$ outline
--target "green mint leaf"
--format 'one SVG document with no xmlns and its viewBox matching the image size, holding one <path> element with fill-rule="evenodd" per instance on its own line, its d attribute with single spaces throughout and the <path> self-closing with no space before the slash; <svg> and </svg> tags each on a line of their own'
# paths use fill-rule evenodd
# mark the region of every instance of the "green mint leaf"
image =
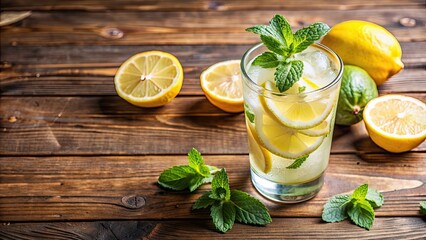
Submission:
<svg viewBox="0 0 426 240">
<path fill-rule="evenodd" d="M 210 175 L 210 171 L 208 167 L 206 166 L 205 165 L 203 158 L 200 152 L 194 148 L 193 148 L 189 151 L 188 156 L 189 166 L 191 167 L 203 176 L 206 177 Z"/>
<path fill-rule="evenodd" d="M 288 50 L 289 47 L 293 41 L 293 33 L 290 25 L 288 21 L 282 16 L 277 14 L 272 19 L 270 23 L 270 27 L 275 31 L 281 41 Z"/>
<path fill-rule="evenodd" d="M 218 231 L 220 231 L 224 233 L 231 229 L 235 221 L 236 213 L 236 211 L 234 205 L 230 202 L 216 202 L 210 209 L 213 222 L 213 223 Z"/>
<path fill-rule="evenodd" d="M 327 34 L 330 29 L 329 25 L 322 23 L 318 22 L 304 28 L 298 30 L 294 35 L 294 39 L 292 48 L 292 53 L 296 53 L 301 52 L 306 49 L 306 48 L 326 34 Z"/>
<path fill-rule="evenodd" d="M 280 92 L 283 92 L 287 90 L 293 86 L 293 84 L 299 80 L 302 75 L 303 69 L 303 62 L 299 60 L 293 60 L 284 64 L 280 64 L 277 68 L 275 73 L 275 77 L 276 85 Z"/>
<path fill-rule="evenodd" d="M 367 194 L 365 198 L 370 204 L 373 208 L 377 208 L 382 206 L 384 202 L 384 198 L 382 194 L 376 190 L 372 189 L 369 188 Z"/>
<path fill-rule="evenodd" d="M 210 190 L 209 192 L 207 192 L 197 199 L 192 207 L 192 209 L 197 209 L 206 208 L 212 205 L 217 201 L 213 199 L 208 196 L 212 193 L 211 192 Z"/>
<path fill-rule="evenodd" d="M 368 184 L 364 184 L 356 188 L 351 196 L 352 199 L 360 200 L 364 200 L 368 192 Z"/>
<path fill-rule="evenodd" d="M 254 123 L 255 116 L 254 113 L 252 113 L 248 108 L 246 104 L 245 106 L 245 114 L 248 120 L 252 123 Z"/>
<path fill-rule="evenodd" d="M 198 187 L 207 182 L 205 182 L 205 177 L 204 177 L 201 175 L 198 174 L 196 175 L 190 180 L 189 184 L 189 188 L 190 192 L 191 192 L 195 191 Z"/>
<path fill-rule="evenodd" d="M 182 190 L 198 184 L 199 182 L 199 177 L 204 178 L 198 174 L 194 169 L 189 166 L 182 165 L 180 166 L 175 166 L 171 168 L 164 170 L 159 177 L 158 182 L 161 186 L 175 190 Z M 195 190 L 193 186 L 191 191 Z"/>
<path fill-rule="evenodd" d="M 288 169 L 296 169 L 300 167 L 307 159 L 310 156 L 308 155 L 306 156 L 304 156 L 299 158 L 295 160 L 294 161 L 292 164 L 286 167 Z"/>
<path fill-rule="evenodd" d="M 421 203 L 420 201 L 420 211 L 422 214 L 426 214 L 426 201 L 422 201 Z"/>
<path fill-rule="evenodd" d="M 211 197 L 218 200 L 224 200 L 226 201 L 230 199 L 230 191 L 227 173 L 226 173 L 225 169 L 220 169 L 222 170 L 217 173 L 216 173 L 213 179 L 211 184 L 212 188 L 212 194 L 209 196 Z"/>
<path fill-rule="evenodd" d="M 374 211 L 370 204 L 367 200 L 363 199 L 355 201 L 353 207 L 348 210 L 348 214 L 350 218 L 355 224 L 368 230 L 370 230 L 371 229 L 375 218 Z"/>
<path fill-rule="evenodd" d="M 348 209 L 351 205 L 351 197 L 348 195 L 335 195 L 327 201 L 327 202 L 324 206 L 322 217 L 323 220 L 330 223 L 342 221 L 348 217 L 347 211 Z"/>
<path fill-rule="evenodd" d="M 280 42 L 276 38 L 269 36 L 265 35 L 261 35 L 261 40 L 266 47 L 271 51 L 276 53 L 280 55 L 286 56 L 288 53 L 288 49 Z"/>
<path fill-rule="evenodd" d="M 301 93 L 305 91 L 306 90 L 306 86 L 300 86 L 302 87 L 298 87 L 298 93 Z"/>
<path fill-rule="evenodd" d="M 236 220 L 243 223 L 248 224 L 264 225 L 273 222 L 266 208 L 260 201 L 246 193 L 242 191 L 236 190 L 231 190 L 231 202 L 235 205 L 236 211 Z"/>
<path fill-rule="evenodd" d="M 273 68 L 278 66 L 280 62 L 279 58 L 278 57 L 275 53 L 269 52 L 265 52 L 260 55 L 256 57 L 252 64 L 264 68 Z"/>
</svg>

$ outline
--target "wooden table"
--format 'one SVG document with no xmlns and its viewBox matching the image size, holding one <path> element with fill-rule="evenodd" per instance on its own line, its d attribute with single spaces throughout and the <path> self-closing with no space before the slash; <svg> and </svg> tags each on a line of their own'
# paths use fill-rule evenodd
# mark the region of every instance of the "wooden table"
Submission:
<svg viewBox="0 0 426 240">
<path fill-rule="evenodd" d="M 259 41 L 257 36 L 243 31 L 248 26 L 266 22 L 276 13 L 284 14 L 296 29 L 319 20 L 332 25 L 348 19 L 360 19 L 375 22 L 385 27 L 401 41 L 405 69 L 379 88 L 380 94 L 399 93 L 426 101 L 426 9 L 424 0 L 394 0 L 378 1 L 364 0 L 336 1 L 270 0 L 265 2 L 250 0 L 224 1 L 218 0 L 154 1 L 47 0 L 43 1 L 1 0 L 1 11 L 32 11 L 31 16 L 19 22 L 1 28 L 0 185 L 0 239 L 136 239 L 285 238 L 426 239 L 426 222 L 419 212 L 419 201 L 426 201 L 426 143 L 405 154 L 389 154 L 378 147 L 368 138 L 362 123 L 351 127 L 337 127 L 334 133 L 332 152 L 323 190 L 313 199 L 302 204 L 280 205 L 262 198 L 254 189 L 250 181 L 244 114 L 228 114 L 212 106 L 205 98 L 199 84 L 199 74 L 211 64 L 228 59 L 239 59 L 250 46 Z M 232 188 L 244 190 L 257 197 L 269 208 L 274 222 L 264 227 L 236 224 L 226 235 L 216 232 L 207 211 L 191 211 L 192 203 L 210 187 L 205 185 L 192 194 L 162 189 L 155 183 L 161 171 L 173 165 L 186 164 L 186 153 L 194 146 L 204 154 L 207 164 L 227 168 Z M 145 109 L 134 107 L 117 96 L 113 86 L 113 78 L 117 69 L 124 60 L 136 53 L 154 49 L 170 52 L 177 56 L 183 65 L 185 76 L 183 88 L 177 98 L 163 108 Z M 349 192 L 364 182 L 383 192 L 386 204 L 375 212 L 377 217 L 371 232 L 347 222 L 324 224 L 320 218 L 324 202 L 332 195 Z"/>
</svg>

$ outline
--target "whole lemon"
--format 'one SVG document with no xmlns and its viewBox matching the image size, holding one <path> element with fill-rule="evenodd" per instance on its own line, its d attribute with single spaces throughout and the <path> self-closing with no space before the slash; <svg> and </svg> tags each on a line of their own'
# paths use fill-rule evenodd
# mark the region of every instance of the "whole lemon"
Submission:
<svg viewBox="0 0 426 240">
<path fill-rule="evenodd" d="M 355 65 L 362 68 L 367 71 L 369 75 L 373 78 L 377 85 L 381 85 L 392 76 L 402 70 L 404 66 L 401 60 L 402 52 L 400 44 L 392 34 L 384 28 L 376 24 L 369 22 L 357 20 L 351 20 L 337 24 L 331 28 L 330 32 L 322 39 L 321 43 L 329 47 L 333 50 L 341 57 L 345 64 L 351 65 Z"/>
</svg>

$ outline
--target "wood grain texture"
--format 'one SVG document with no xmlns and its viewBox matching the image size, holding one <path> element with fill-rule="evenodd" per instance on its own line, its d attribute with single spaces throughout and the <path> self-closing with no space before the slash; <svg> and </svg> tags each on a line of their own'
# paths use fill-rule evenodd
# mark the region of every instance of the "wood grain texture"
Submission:
<svg viewBox="0 0 426 240">
<path fill-rule="evenodd" d="M 116 95 L 113 83 L 113 78 L 120 64 L 136 53 L 155 49 L 172 53 L 180 60 L 183 66 L 185 79 L 183 87 L 180 93 L 181 96 L 194 95 L 204 95 L 199 84 L 199 75 L 209 66 L 217 62 L 233 59 L 239 59 L 251 45 L 195 45 L 165 46 L 158 45 L 154 46 L 52 46 L 48 47 L 28 46 L 1 46 L 0 94 L 6 95 Z M 409 43 L 402 43 L 404 70 L 392 78 L 378 89 L 384 93 L 401 92 L 399 93 L 426 92 L 426 58 L 424 54 L 426 47 L 426 42 L 411 42 Z"/>
<path fill-rule="evenodd" d="M 159 174 L 166 168 L 187 163 L 187 156 L 180 156 L 139 156 L 47 157 L 0 157 L 0 164 L 0 212 L 0 221 L 38 221 L 124 219 L 159 219 L 209 218 L 207 211 L 191 211 L 191 207 L 195 200 L 211 187 L 207 184 L 191 194 L 186 191 L 176 192 L 161 188 L 156 184 Z M 249 176 L 249 164 L 247 155 L 204 155 L 207 164 L 227 168 L 231 188 L 246 191 L 258 198 L 265 203 L 273 217 L 321 217 L 322 208 L 328 198 L 335 194 L 348 193 L 362 183 L 367 183 L 372 187 L 384 193 L 385 204 L 375 212 L 377 216 L 419 216 L 419 201 L 426 201 L 426 159 L 423 153 L 407 153 L 405 154 L 366 154 L 358 155 L 336 154 L 331 156 L 329 167 L 326 172 L 325 185 L 318 195 L 307 203 L 288 205 L 277 204 L 260 197 L 251 184 Z M 139 198 L 139 204 L 128 202 L 129 198 L 134 200 Z"/>
<path fill-rule="evenodd" d="M 63 10 L 76 10 L 93 11 L 116 10 L 147 11 L 214 11 L 257 10 L 282 10 L 287 9 L 291 10 L 300 9 L 334 9 L 345 10 L 349 9 L 380 8 L 413 7 L 413 8 L 424 7 L 424 2 L 421 0 L 407 0 L 403 1 L 397 0 L 374 1 L 364 0 L 336 1 L 328 1 L 325 3 L 321 1 L 301 0 L 286 0 L 285 2 L 278 0 L 273 0 L 265 1 L 260 4 L 255 0 L 235 0 L 231 1 L 217 0 L 186 0 L 182 2 L 171 0 L 143 1 L 139 0 L 117 0 L 111 1 L 93 0 L 89 1 L 85 0 L 63 0 L 59 2 L 52 0 L 35 1 L 21 0 L 4 0 L 0 3 L 3 10 L 35 10 L 40 11 Z"/>
<path fill-rule="evenodd" d="M 0 108 L 0 114 L 2 118 L 0 124 L 0 154 L 13 155 L 85 155 L 178 154 L 186 154 L 189 149 L 194 146 L 206 154 L 247 154 L 246 128 L 243 114 L 231 114 L 223 112 L 209 103 L 205 97 L 178 97 L 164 107 L 152 109 L 144 109 L 132 106 L 118 97 L 2 97 Z M 334 133 L 332 153 L 379 153 L 384 151 L 373 143 L 368 136 L 362 122 L 351 127 L 337 127 Z M 406 94 L 426 102 L 426 94 Z M 413 151 L 426 151 L 426 142 L 418 147 Z"/>
<path fill-rule="evenodd" d="M 214 12 L 122 12 L 119 11 L 98 13 L 94 12 L 72 12 L 35 12 L 28 18 L 14 25 L 1 28 L 1 45 L 37 45 L 41 46 L 66 44 L 71 45 L 150 45 L 167 44 L 171 45 L 184 44 L 252 44 L 259 41 L 258 36 L 244 31 L 245 28 L 258 24 L 267 22 L 277 11 L 262 11 L 254 12 L 248 11 Z M 402 8 L 396 11 L 392 9 L 376 9 L 373 14 L 368 10 L 350 10 L 346 11 L 332 10 L 294 11 L 279 11 L 278 13 L 285 15 L 294 29 L 319 21 L 332 25 L 350 19 L 357 19 L 370 21 L 381 25 L 388 29 L 400 42 L 421 41 L 426 41 L 426 32 L 425 25 L 426 19 L 424 9 L 408 9 Z M 404 18 L 413 18 L 416 24 L 412 27 L 405 27 L 399 22 Z"/>
<path fill-rule="evenodd" d="M 285 218 L 274 218 L 272 223 L 264 227 L 256 227 L 239 224 L 235 224 L 231 230 L 225 234 L 216 232 L 213 225 L 209 220 L 193 221 L 189 220 L 171 221 L 109 221 L 87 222 L 53 223 L 12 223 L 0 226 L 0 237 L 5 240 L 52 239 L 62 239 L 89 240 L 93 239 L 102 240 L 118 239 L 123 240 L 150 239 L 240 239 L 330 239 L 334 239 L 338 236 L 345 239 L 421 239 L 426 235 L 426 231 L 424 219 L 411 217 L 403 218 L 382 217 L 376 219 L 372 230 L 368 231 L 355 226 L 347 221 L 330 224 L 323 224 L 319 218 L 294 218 L 290 220 Z"/>
</svg>

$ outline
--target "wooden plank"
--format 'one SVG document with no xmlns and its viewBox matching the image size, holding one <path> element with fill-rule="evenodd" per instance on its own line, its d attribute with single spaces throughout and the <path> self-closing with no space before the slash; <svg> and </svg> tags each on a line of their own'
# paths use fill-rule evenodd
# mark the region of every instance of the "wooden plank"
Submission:
<svg viewBox="0 0 426 240">
<path fill-rule="evenodd" d="M 249 10 L 267 10 L 302 9 L 306 10 L 311 9 L 337 9 L 341 10 L 354 9 L 388 8 L 407 7 L 414 7 L 412 8 L 424 7 L 424 2 L 421 0 L 407 0 L 403 1 L 397 0 L 373 1 L 365 0 L 337 1 L 322 1 L 300 0 L 288 0 L 284 3 L 279 0 L 271 0 L 260 3 L 255 0 L 213 1 L 207 0 L 187 0 L 183 2 L 178 2 L 171 0 L 147 1 L 131 0 L 117 1 L 106 1 L 63 0 L 59 2 L 52 0 L 37 1 L 19 0 L 3 0 L 1 6 L 3 10 L 35 10 L 39 11 L 62 10 L 102 11 L 107 10 L 155 11 L 209 11 L 213 10 L 222 11 Z"/>
<path fill-rule="evenodd" d="M 47 47 L 17 46 L 2 46 L 1 53 L 0 91 L 2 95 L 116 95 L 113 85 L 113 77 L 121 63 L 131 56 L 139 52 L 156 49 L 172 53 L 179 58 L 184 68 L 185 82 L 179 95 L 203 95 L 199 82 L 199 77 L 202 71 L 216 62 L 233 59 L 239 59 L 251 45 L 224 45 L 219 47 L 214 45 L 197 45 L 163 46 L 157 45 L 153 46 L 56 46 Z M 424 54 L 426 50 L 426 42 L 415 42 L 413 43 L 402 43 L 403 54 L 404 70 L 380 87 L 381 93 L 404 92 L 426 92 L 426 58 Z"/>
<path fill-rule="evenodd" d="M 172 45 L 181 44 L 252 44 L 259 41 L 258 36 L 245 32 L 244 29 L 255 24 L 266 23 L 278 11 L 262 11 L 256 12 L 244 11 L 222 12 L 109 12 L 102 13 L 91 12 L 69 12 L 33 12 L 31 16 L 16 24 L 1 28 L 1 45 L 59 45 L 63 44 L 76 45 L 149 45 L 168 44 Z M 426 31 L 422 23 L 426 21 L 423 9 L 406 9 L 402 8 L 397 11 L 392 9 L 358 10 L 341 11 L 337 10 L 289 11 L 279 11 L 278 13 L 285 15 L 295 29 L 317 21 L 321 21 L 331 25 L 350 19 L 358 19 L 374 22 L 385 27 L 396 36 L 400 42 L 421 41 L 426 41 Z M 410 18 L 415 20 L 417 24 L 412 27 L 405 27 L 399 22 L 404 18 Z"/>
<path fill-rule="evenodd" d="M 191 207 L 195 200 L 210 188 L 208 184 L 193 193 L 170 191 L 159 187 L 156 182 L 160 173 L 166 168 L 187 163 L 187 156 L 165 156 L 148 156 L 38 157 L 0 157 L 1 177 L 0 190 L 0 221 L 35 221 L 125 219 L 159 219 L 208 218 L 206 211 L 191 211 Z M 375 212 L 377 216 L 419 216 L 419 201 L 426 201 L 426 155 L 421 153 L 396 154 L 332 155 L 325 179 L 325 186 L 315 198 L 303 204 L 284 205 L 271 202 L 261 197 L 252 186 L 249 175 L 249 163 L 247 155 L 203 155 L 207 164 L 227 169 L 231 188 L 245 190 L 265 203 L 274 217 L 319 217 L 326 200 L 336 194 L 349 193 L 360 184 L 366 183 L 384 193 L 385 204 Z M 138 204 L 129 205 L 125 202 L 129 198 L 138 200 Z"/>
<path fill-rule="evenodd" d="M 283 218 L 274 218 L 272 223 L 264 227 L 258 227 L 239 224 L 235 224 L 231 230 L 225 234 L 218 233 L 214 228 L 213 224 L 208 220 L 194 221 L 190 220 L 170 221 L 114 221 L 51 223 L 12 223 L 0 226 L 0 237 L 5 240 L 48 239 L 72 239 L 87 240 L 96 239 L 101 240 L 118 239 L 123 240 L 146 239 L 248 239 L 262 239 L 266 237 L 270 239 L 333 239 L 337 238 L 352 239 L 420 239 L 426 234 L 425 222 L 420 218 L 402 218 L 383 217 L 375 219 L 373 229 L 369 231 L 360 228 L 346 221 L 330 224 L 323 224 L 319 218 L 292 218 L 291 220 Z"/>
<path fill-rule="evenodd" d="M 247 154 L 246 128 L 243 114 L 231 114 L 223 112 L 209 103 L 205 97 L 178 97 L 169 104 L 161 108 L 145 109 L 134 107 L 118 97 L 1 97 L 0 114 L 2 118 L 0 125 L 0 154 L 13 155 L 106 155 L 111 154 L 118 155 L 145 154 L 185 154 L 193 145 L 206 154 Z M 334 133 L 333 153 L 358 153 L 385 152 L 370 140 L 362 123 L 349 127 L 337 127 Z M 426 94 L 406 94 L 426 102 Z M 418 147 L 413 151 L 426 151 L 426 142 Z"/>
</svg>

